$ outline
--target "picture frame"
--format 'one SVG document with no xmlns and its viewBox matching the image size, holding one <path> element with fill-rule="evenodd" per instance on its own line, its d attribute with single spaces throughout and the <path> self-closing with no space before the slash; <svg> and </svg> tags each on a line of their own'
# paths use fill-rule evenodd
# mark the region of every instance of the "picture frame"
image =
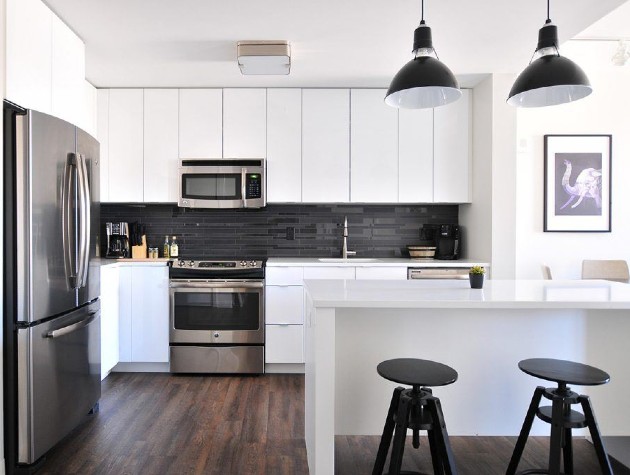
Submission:
<svg viewBox="0 0 630 475">
<path fill-rule="evenodd" d="M 594 135 L 544 135 L 544 232 L 611 232 L 611 199 L 612 135 Z"/>
</svg>

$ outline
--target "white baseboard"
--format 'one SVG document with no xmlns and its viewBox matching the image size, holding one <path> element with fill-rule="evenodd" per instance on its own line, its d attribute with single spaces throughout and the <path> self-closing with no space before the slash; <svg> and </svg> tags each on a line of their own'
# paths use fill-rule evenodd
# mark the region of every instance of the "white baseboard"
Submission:
<svg viewBox="0 0 630 475">
<path fill-rule="evenodd" d="M 119 362 L 110 372 L 166 372 L 166 373 L 170 372 L 170 363 L 141 363 Z"/>
<path fill-rule="evenodd" d="M 305 364 L 273 364 L 269 363 L 265 365 L 265 372 L 270 374 L 277 373 L 288 373 L 305 374 Z"/>
</svg>

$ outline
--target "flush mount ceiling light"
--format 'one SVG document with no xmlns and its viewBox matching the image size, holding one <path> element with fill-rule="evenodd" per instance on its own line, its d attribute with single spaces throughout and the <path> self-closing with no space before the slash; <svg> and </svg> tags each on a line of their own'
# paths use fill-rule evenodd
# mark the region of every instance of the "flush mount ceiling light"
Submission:
<svg viewBox="0 0 630 475">
<path fill-rule="evenodd" d="M 286 41 L 239 41 L 237 44 L 237 57 L 240 70 L 243 75 L 288 75 L 290 71 L 291 60 L 290 55 L 290 44 Z"/>
<path fill-rule="evenodd" d="M 417 109 L 438 107 L 453 102 L 461 97 L 461 92 L 456 78 L 447 66 L 440 61 L 433 47 L 431 30 L 424 21 L 424 0 L 421 1 L 421 21 L 419 27 L 415 29 L 413 49 L 414 58 L 401 68 L 399 72 L 395 75 L 386 94 L 385 101 L 388 105 L 399 108 Z"/>
<path fill-rule="evenodd" d="M 536 50 L 529 64 L 516 80 L 509 94 L 507 102 L 511 105 L 519 107 L 541 107 L 561 104 L 581 99 L 591 94 L 592 88 L 584 71 L 576 64 L 567 58 L 561 56 L 559 52 L 557 27 L 551 23 L 549 12 L 549 0 L 547 0 L 547 19 L 544 26 L 539 30 L 539 37 Z"/>
<path fill-rule="evenodd" d="M 630 58 L 630 52 L 625 40 L 619 40 L 617 49 L 614 55 L 611 59 L 612 63 L 617 66 L 624 66 Z"/>
</svg>

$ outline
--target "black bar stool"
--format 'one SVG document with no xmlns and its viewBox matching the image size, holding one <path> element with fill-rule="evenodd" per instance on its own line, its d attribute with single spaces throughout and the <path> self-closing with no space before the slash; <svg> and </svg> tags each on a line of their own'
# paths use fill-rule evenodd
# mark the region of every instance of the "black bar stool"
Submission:
<svg viewBox="0 0 630 475">
<path fill-rule="evenodd" d="M 424 386 L 444 386 L 457 381 L 458 375 L 454 369 L 441 363 L 419 359 L 395 359 L 382 362 L 377 366 L 378 374 L 388 380 L 412 386 L 412 390 L 398 387 L 394 390 L 373 470 L 373 475 L 382 475 L 389 447 L 393 437 L 393 444 L 388 475 L 412 474 L 417 472 L 401 472 L 401 468 L 407 429 L 413 429 L 413 447 L 418 448 L 420 444 L 419 431 L 425 429 L 428 433 L 429 446 L 435 475 L 456 475 L 457 472 L 439 399 L 432 395 L 432 390 Z"/>
<path fill-rule="evenodd" d="M 560 475 L 561 454 L 564 460 L 564 473 L 568 475 L 573 474 L 572 429 L 588 427 L 603 475 L 614 475 L 604 446 L 589 398 L 571 391 L 567 384 L 589 386 L 606 384 L 611 377 L 605 372 L 597 368 L 583 364 L 564 360 L 537 358 L 519 361 L 518 367 L 524 372 L 535 377 L 558 383 L 558 388 L 546 388 L 539 385 L 535 390 L 511 459 L 506 474 L 511 475 L 515 474 L 527 440 L 535 416 L 551 425 L 549 464 L 548 469 L 535 469 L 519 472 L 523 474 L 543 473 L 553 475 Z M 553 402 L 551 406 L 538 407 L 543 396 Z M 573 404 L 581 404 L 583 414 L 571 409 Z"/>
</svg>

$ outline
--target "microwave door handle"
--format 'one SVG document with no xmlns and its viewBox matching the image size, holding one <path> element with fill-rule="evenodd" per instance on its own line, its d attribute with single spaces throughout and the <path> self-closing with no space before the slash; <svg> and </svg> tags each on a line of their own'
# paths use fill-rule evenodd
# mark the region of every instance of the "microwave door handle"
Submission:
<svg viewBox="0 0 630 475">
<path fill-rule="evenodd" d="M 246 179 L 247 169 L 242 167 L 241 172 L 241 190 L 243 205 L 244 208 L 247 208 L 246 187 Z"/>
</svg>

